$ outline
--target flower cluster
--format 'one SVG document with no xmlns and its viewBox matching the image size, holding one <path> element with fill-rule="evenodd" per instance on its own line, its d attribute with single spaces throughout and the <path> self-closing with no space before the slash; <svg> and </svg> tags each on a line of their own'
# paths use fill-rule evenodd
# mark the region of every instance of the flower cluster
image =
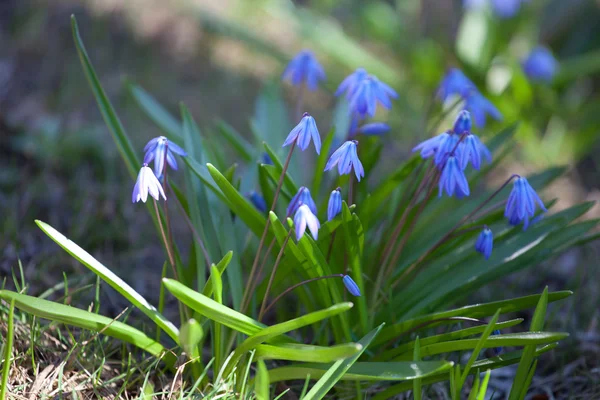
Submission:
<svg viewBox="0 0 600 400">
<path fill-rule="evenodd" d="M 464 108 L 471 113 L 475 122 L 478 127 L 483 128 L 486 122 L 486 117 L 488 114 L 493 118 L 497 120 L 502 119 L 502 116 L 496 107 L 478 91 L 476 86 L 469 78 L 465 76 L 463 72 L 455 68 L 451 68 L 448 72 L 439 86 L 437 94 L 439 98 L 443 103 L 455 96 L 459 96 L 464 102 Z"/>
<path fill-rule="evenodd" d="M 381 81 L 375 76 L 369 73 L 363 68 L 358 68 L 342 81 L 335 93 L 336 96 L 344 95 L 349 104 L 349 111 L 351 118 L 350 136 L 360 133 L 367 135 L 380 135 L 389 131 L 390 129 L 388 125 L 380 122 L 363 124 L 361 127 L 358 126 L 360 122 L 370 117 L 374 117 L 376 113 L 377 105 L 380 105 L 386 109 L 391 109 L 392 105 L 391 99 L 397 99 L 398 95 L 390 86 Z"/>
</svg>

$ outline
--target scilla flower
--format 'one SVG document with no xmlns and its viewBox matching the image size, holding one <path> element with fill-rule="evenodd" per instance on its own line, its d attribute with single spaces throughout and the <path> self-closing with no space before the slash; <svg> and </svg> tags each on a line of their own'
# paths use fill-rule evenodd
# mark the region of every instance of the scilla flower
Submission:
<svg viewBox="0 0 600 400">
<path fill-rule="evenodd" d="M 255 207 L 261 212 L 264 213 L 267 211 L 267 205 L 265 200 L 261 195 L 254 191 L 251 191 L 247 196 Z"/>
<path fill-rule="evenodd" d="M 287 215 L 290 216 L 295 214 L 299 207 L 303 204 L 307 205 L 313 214 L 317 215 L 317 208 L 315 203 L 311 196 L 309 189 L 303 186 L 299 188 L 297 193 L 291 200 L 288 206 L 287 211 Z"/>
<path fill-rule="evenodd" d="M 481 128 L 485 126 L 486 119 L 486 115 L 489 114 L 493 118 L 497 120 L 502 120 L 502 115 L 498 110 L 491 102 L 478 92 L 473 92 L 465 98 L 465 107 L 471 114 L 477 126 Z"/>
<path fill-rule="evenodd" d="M 359 287 L 349 275 L 344 275 L 343 280 L 343 282 L 348 292 L 354 296 L 359 297 L 361 296 L 361 293 Z"/>
<path fill-rule="evenodd" d="M 304 113 L 303 117 L 296 127 L 293 128 L 284 142 L 283 147 L 287 146 L 295 142 L 302 151 L 306 150 L 310 143 L 311 139 L 313 140 L 315 148 L 317 154 L 320 154 L 321 144 L 321 138 L 314 118 L 307 113 Z"/>
<path fill-rule="evenodd" d="M 525 73 L 530 80 L 536 82 L 551 82 L 558 68 L 558 63 L 550 51 L 546 48 L 539 46 L 533 50 L 523 62 L 522 66 Z"/>
<path fill-rule="evenodd" d="M 511 18 L 516 15 L 519 11 L 524 0 L 492 0 L 492 6 L 495 14 L 501 18 Z"/>
<path fill-rule="evenodd" d="M 465 98 L 471 91 L 477 91 L 476 87 L 474 83 L 466 77 L 463 72 L 455 68 L 451 68 L 443 79 L 437 91 L 437 95 L 442 102 L 446 101 L 451 95 L 458 95 Z"/>
<path fill-rule="evenodd" d="M 362 68 L 358 68 L 342 81 L 335 93 L 335 96 L 339 96 L 343 93 L 346 93 L 346 97 L 349 101 L 354 93 L 356 88 L 361 81 L 369 75 L 366 70 Z"/>
<path fill-rule="evenodd" d="M 308 206 L 302 203 L 298 208 L 295 214 L 294 219 L 295 231 L 297 240 L 301 239 L 305 232 L 307 227 L 308 227 L 314 239 L 317 240 L 318 236 L 318 231 L 320 227 L 320 224 L 316 216 L 313 214 Z"/>
<path fill-rule="evenodd" d="M 447 195 L 451 197 L 456 194 L 458 198 L 470 195 L 468 183 L 463 171 L 454 155 L 451 155 L 446 162 L 439 180 L 439 197 L 441 197 L 444 190 L 446 191 Z"/>
<path fill-rule="evenodd" d="M 391 109 L 392 104 L 390 98 L 397 98 L 398 96 L 396 92 L 390 87 L 372 75 L 370 75 L 358 82 L 349 100 L 350 100 L 349 109 L 350 113 L 357 115 L 362 118 L 375 116 L 376 108 L 378 103 L 387 109 Z"/>
<path fill-rule="evenodd" d="M 489 228 L 485 227 L 481 232 L 475 244 L 476 251 L 484 255 L 486 261 L 491 255 L 493 247 L 493 233 Z"/>
<path fill-rule="evenodd" d="M 351 141 L 347 141 L 333 153 L 326 164 L 325 171 L 332 169 L 337 165 L 339 174 L 342 175 L 351 173 L 353 168 L 358 181 L 364 176 L 364 170 L 357 153 L 357 147 L 358 141 L 353 140 Z"/>
<path fill-rule="evenodd" d="M 133 203 L 141 201 L 145 203 L 147 200 L 148 194 L 156 200 L 158 201 L 161 195 L 165 201 L 166 197 L 162 187 L 151 168 L 150 169 L 145 162 L 139 172 L 132 194 L 132 201 Z"/>
<path fill-rule="evenodd" d="M 168 165 L 174 170 L 178 170 L 177 162 L 173 154 L 174 153 L 183 156 L 187 156 L 187 153 L 180 147 L 163 136 L 159 136 L 150 140 L 144 148 L 145 153 L 144 164 L 148 164 L 154 159 L 154 170 L 157 177 L 161 176 L 164 168 L 165 156 Z"/>
<path fill-rule="evenodd" d="M 312 52 L 308 50 L 302 50 L 289 62 L 282 76 L 282 79 L 289 79 L 294 86 L 297 86 L 305 83 L 308 89 L 312 91 L 316 90 L 318 87 L 318 82 L 325 80 L 326 77 L 323 69 Z"/>
<path fill-rule="evenodd" d="M 538 205 L 543 211 L 547 211 L 542 201 L 535 191 L 528 182 L 526 178 L 519 176 L 514 182 L 513 188 L 507 201 L 504 215 L 508 218 L 511 225 L 517 225 L 523 222 L 524 226 L 525 230 L 529 224 L 529 219 L 535 215 L 536 205 Z"/>
<path fill-rule="evenodd" d="M 340 189 L 339 187 L 331 192 L 328 204 L 327 215 L 327 220 L 330 221 L 336 217 L 337 215 L 341 213 L 342 209 L 342 199 Z"/>
</svg>

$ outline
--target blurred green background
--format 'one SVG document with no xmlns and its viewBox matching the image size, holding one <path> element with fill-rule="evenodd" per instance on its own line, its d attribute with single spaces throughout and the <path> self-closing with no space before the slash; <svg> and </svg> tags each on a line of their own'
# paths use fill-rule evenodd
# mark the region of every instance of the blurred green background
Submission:
<svg viewBox="0 0 600 400">
<path fill-rule="evenodd" d="M 105 126 L 83 74 L 72 42 L 69 15 L 76 14 L 85 43 L 103 84 L 141 154 L 142 145 L 161 131 L 142 115 L 126 88 L 129 81 L 140 85 L 177 116 L 179 101 L 185 102 L 205 133 L 217 136 L 216 121 L 221 118 L 246 135 L 250 135 L 250 119 L 268 100 L 282 96 L 293 110 L 294 88 L 277 84 L 286 62 L 303 47 L 313 50 L 327 72 L 327 84 L 306 99 L 307 111 L 314 115 L 323 131 L 329 128 L 335 103 L 332 93 L 346 75 L 361 65 L 395 88 L 401 96 L 390 113 L 377 117 L 390 123 L 393 129 L 384 139 L 389 162 L 404 159 L 415 144 L 425 138 L 428 117 L 441 108 L 433 98 L 439 81 L 450 66 L 461 68 L 505 116 L 502 122 L 490 122 L 479 133 L 485 138 L 509 124 L 519 121 L 518 146 L 498 172 L 497 183 L 510 171 L 532 172 L 554 164 L 569 165 L 568 173 L 555 184 L 545 198 L 559 198 L 558 209 L 585 200 L 600 199 L 600 157 L 600 2 L 591 0 L 530 0 L 514 18 L 501 19 L 489 9 L 465 9 L 461 0 L 336 1 L 146 0 L 3 0 L 0 5 L 0 277 L 9 279 L 20 259 L 32 294 L 38 294 L 62 280 L 62 273 L 84 282 L 92 277 L 54 245 L 35 227 L 34 218 L 46 221 L 81 245 L 153 301 L 161 268 L 154 260 L 164 257 L 145 210 L 130 204 L 131 183 Z M 600 355 L 598 246 L 594 244 L 571 252 L 541 268 L 518 274 L 477 294 L 475 301 L 532 293 L 549 284 L 552 289 L 575 289 L 577 294 L 554 317 L 555 323 L 573 333 L 569 349 L 554 355 L 562 365 Z M 561 67 L 552 84 L 530 84 L 521 69 L 520 61 L 539 43 L 551 48 Z M 122 310 L 121 299 L 107 289 L 103 306 L 115 315 Z M 597 218 L 600 212 L 595 206 L 586 217 Z M 179 234 L 187 234 L 182 222 Z M 547 375 L 558 369 L 550 365 Z"/>
</svg>

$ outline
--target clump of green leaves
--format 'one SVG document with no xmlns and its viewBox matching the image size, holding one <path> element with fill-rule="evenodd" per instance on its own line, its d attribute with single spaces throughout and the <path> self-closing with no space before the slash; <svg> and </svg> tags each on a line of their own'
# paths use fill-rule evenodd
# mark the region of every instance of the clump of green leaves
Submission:
<svg viewBox="0 0 600 400">
<path fill-rule="evenodd" d="M 504 224 L 501 210 L 493 209 L 473 217 L 464 233 L 438 246 L 439 239 L 490 195 L 486 191 L 461 201 L 431 201 L 431 197 L 415 195 L 426 171 L 416 156 L 398 165 L 384 179 L 370 180 L 370 173 L 355 188 L 353 205 L 344 204 L 340 215 L 320 226 L 318 241 L 306 235 L 297 241 L 287 240 L 291 220 L 282 217 L 284 206 L 298 192 L 297 178 L 308 183 L 319 205 L 325 204 L 332 187 L 346 185 L 348 177 L 332 179 L 323 175 L 323 166 L 333 142 L 347 133 L 346 113 L 337 112 L 313 171 L 293 161 L 285 172 L 280 151 L 282 139 L 291 126 L 277 88 L 271 85 L 259 97 L 249 140 L 222 121 L 211 134 L 202 133 L 188 109 L 182 104 L 180 118 L 173 116 L 140 87 L 130 82 L 126 87 L 141 108 L 172 141 L 186 148 L 183 187 L 169 180 L 173 197 L 191 228 L 191 246 L 187 257 L 173 245 L 176 279 L 166 277 L 162 280 L 161 299 L 168 293 L 180 301 L 180 321 L 171 321 L 126 283 L 94 257 L 45 222 L 36 223 L 53 240 L 146 315 L 157 327 L 156 335 L 88 311 L 10 291 L 0 290 L 0 297 L 24 311 L 43 318 L 111 336 L 139 348 L 185 378 L 186 393 L 204 393 L 217 386 L 241 398 L 275 398 L 275 383 L 285 381 L 302 399 L 322 399 L 330 392 L 351 393 L 358 399 L 377 389 L 376 399 L 385 399 L 402 392 L 413 391 L 416 398 L 432 383 L 446 381 L 454 400 L 471 386 L 471 398 L 483 399 L 492 369 L 519 363 L 510 399 L 524 398 L 539 354 L 549 351 L 567 334 L 542 331 L 547 304 L 571 295 L 566 291 L 527 296 L 484 304 L 458 306 L 467 294 L 496 279 L 542 261 L 594 237 L 585 235 L 597 221 L 573 222 L 592 206 L 588 202 L 550 215 L 524 232 Z M 82 65 L 100 109 L 133 180 L 141 161 L 98 79 L 73 19 L 73 34 Z M 266 225 L 265 243 L 270 243 L 263 258 L 265 271 L 280 263 L 270 292 L 275 296 L 301 281 L 310 281 L 281 298 L 266 316 L 269 324 L 262 323 L 258 305 L 266 296 L 268 280 L 259 275 L 256 285 L 246 285 L 245 278 Z M 471 250 L 476 234 L 467 228 L 483 224 L 494 227 L 496 238 L 493 256 L 487 261 Z M 498 155 L 493 164 L 473 173 L 469 181 L 479 184 L 510 148 L 514 126 L 495 135 L 488 144 Z M 361 157 L 367 171 L 375 169 L 383 154 L 383 144 L 378 139 L 364 138 Z M 511 312 L 537 307 L 529 331 L 492 335 L 492 331 L 520 326 L 522 319 L 506 319 Z M 329 275 L 344 274 L 348 268 L 364 294 L 347 303 L 341 280 L 319 279 Z M 266 216 L 256 209 L 244 194 L 253 189 L 259 190 L 270 205 L 279 189 L 282 201 Z M 558 167 L 529 178 L 532 185 L 541 189 L 563 172 Z M 157 230 L 166 225 L 166 215 L 148 206 Z M 396 255 L 381 274 L 381 256 L 389 245 Z M 516 348 L 494 357 L 485 357 L 485 348 Z M 407 222 L 398 229 L 399 243 L 388 243 L 401 217 Z M 462 352 L 471 353 L 466 364 L 458 355 Z M 184 354 L 186 363 L 176 364 L 177 356 Z M 261 163 L 265 152 L 274 163 Z M 228 161 L 232 151 L 236 162 Z M 478 374 L 487 371 L 482 381 Z"/>
</svg>

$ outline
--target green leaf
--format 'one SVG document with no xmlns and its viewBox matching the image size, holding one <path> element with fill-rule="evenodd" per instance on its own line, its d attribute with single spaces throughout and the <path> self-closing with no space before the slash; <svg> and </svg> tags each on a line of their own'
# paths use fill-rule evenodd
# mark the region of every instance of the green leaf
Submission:
<svg viewBox="0 0 600 400">
<path fill-rule="evenodd" d="M 516 373 L 509 397 L 509 400 L 517 400 L 524 396 L 528 386 L 527 382 L 530 370 L 535 356 L 536 346 L 532 344 L 525 347 Z M 549 298 L 548 293 L 548 288 L 546 287 L 541 295 L 532 319 L 530 328 L 531 334 L 535 334 L 543 328 L 546 311 Z"/>
<path fill-rule="evenodd" d="M 489 382 L 491 374 L 491 370 L 489 369 L 488 369 L 485 376 L 483 381 L 480 386 L 479 392 L 476 400 L 485 400 L 486 392 L 487 394 L 487 389 Z"/>
<path fill-rule="evenodd" d="M 521 350 L 516 352 L 506 353 L 498 357 L 480 360 L 474 363 L 471 372 L 486 369 L 495 369 L 518 363 L 522 354 Z M 371 399 L 375 400 L 386 400 L 392 398 L 398 394 L 412 389 L 412 382 L 406 382 L 391 386 L 380 392 Z M 423 379 L 423 385 L 427 385 L 447 380 L 448 378 L 447 369 L 445 373 L 437 374 L 433 374 Z M 558 344 L 551 344 L 538 348 L 535 355 L 539 355 L 555 348 Z"/>
<path fill-rule="evenodd" d="M 413 379 L 413 390 L 414 400 L 422 400 L 422 382 L 420 378 Z M 421 361 L 420 346 L 419 340 L 419 336 L 417 336 L 415 342 L 413 354 L 413 360 L 417 365 Z"/>
<path fill-rule="evenodd" d="M 362 260 L 364 237 L 364 232 L 361 223 L 356 215 L 351 215 L 350 210 L 344 200 L 342 211 L 342 224 L 345 240 L 347 253 L 352 274 L 352 278 L 357 284 L 364 296 L 357 297 L 360 325 L 363 332 L 367 332 L 368 323 L 368 319 L 366 303 L 365 287 L 362 270 Z"/>
<path fill-rule="evenodd" d="M 77 22 L 73 14 L 71 20 L 72 32 L 77 50 L 84 72 L 92 90 L 103 118 L 111 133 L 119 151 L 124 159 L 128 170 L 132 178 L 135 179 L 137 175 L 139 166 L 139 162 L 135 152 L 122 124 L 119 119 L 111 103 L 103 89 L 87 53 L 79 32 Z"/>
<path fill-rule="evenodd" d="M 500 314 L 500 309 L 498 309 L 494 315 L 479 339 L 476 344 L 466 365 L 464 368 L 459 381 L 458 390 L 461 391 L 464 384 L 472 366 L 479 356 L 479 352 L 480 353 L 488 338 L 492 333 L 495 328 L 497 322 Z"/>
<path fill-rule="evenodd" d="M 8 379 L 12 364 L 12 360 L 14 335 L 14 318 L 15 300 L 11 298 L 10 302 L 8 316 L 6 324 L 7 326 L 6 338 L 3 338 L 3 344 L 2 349 L 4 350 L 2 355 L 3 361 L 2 372 L 2 376 L 0 384 L 0 395 L 3 399 L 7 398 Z"/>
<path fill-rule="evenodd" d="M 524 346 L 531 345 L 535 347 L 537 345 L 551 343 L 559 341 L 569 336 L 569 333 L 553 332 L 526 332 L 522 333 L 515 333 L 499 335 L 494 335 L 486 339 L 483 343 L 483 348 L 503 347 L 512 346 Z M 443 353 L 476 349 L 480 339 L 465 339 L 439 343 L 421 347 L 421 356 L 426 357 Z M 396 361 L 411 360 L 412 353 L 406 353 L 393 360 Z"/>
<path fill-rule="evenodd" d="M 315 164 L 315 169 L 313 178 L 312 183 L 312 192 L 315 197 L 319 194 L 324 173 L 324 169 L 329 156 L 331 154 L 330 151 L 335 135 L 335 128 L 332 128 L 326 136 L 322 143 L 322 145 L 320 153 Z"/>
<path fill-rule="evenodd" d="M 358 362 L 352 365 L 344 375 L 339 379 L 342 381 L 397 381 L 410 380 L 445 373 L 452 367 L 453 363 L 445 361 L 422 361 L 416 363 L 412 361 L 408 362 Z M 288 380 L 299 380 L 304 378 L 308 375 L 313 379 L 320 379 L 325 375 L 331 366 L 326 364 L 315 364 L 308 363 L 304 364 L 296 364 L 288 366 L 271 369 L 269 373 L 271 383 Z"/>
<path fill-rule="evenodd" d="M 17 308 L 39 317 L 69 325 L 75 326 L 104 334 L 134 345 L 139 348 L 155 356 L 161 357 L 168 365 L 173 366 L 176 358 L 172 352 L 165 350 L 161 344 L 153 340 L 142 332 L 126 324 L 94 313 L 42 299 L 5 290 L 0 290 L 0 298 L 9 301 L 14 301 Z"/>
<path fill-rule="evenodd" d="M 180 329 L 179 340 L 184 350 L 189 356 L 190 358 L 194 358 L 199 356 L 199 354 L 197 346 L 202 340 L 204 336 L 204 332 L 202 327 L 196 320 L 192 318 L 185 322 Z"/>
<path fill-rule="evenodd" d="M 257 362 L 257 369 L 255 381 L 255 395 L 258 400 L 270 400 L 270 392 L 269 388 L 270 384 L 269 380 L 269 376 L 266 365 L 263 360 L 259 359 Z"/>
<path fill-rule="evenodd" d="M 66 237 L 49 225 L 36 219 L 36 223 L 40 228 L 45 233 L 68 253 L 106 282 L 114 289 L 122 295 L 166 332 L 173 340 L 178 341 L 179 333 L 177 328 L 161 314 L 145 299 L 129 285 L 88 253 Z"/>
<path fill-rule="evenodd" d="M 220 120 L 217 123 L 217 129 L 220 135 L 227 140 L 227 141 L 237 152 L 246 162 L 251 162 L 256 157 L 255 155 L 257 152 L 251 144 L 238 132 L 231 126 L 224 121 Z"/>
<path fill-rule="evenodd" d="M 279 159 L 277 155 L 266 142 L 263 142 L 263 146 L 265 150 L 273 162 L 273 165 L 263 165 L 269 174 L 274 183 L 277 184 L 283 171 L 283 163 Z M 298 192 L 298 187 L 292 178 L 288 170 L 285 175 L 282 190 L 285 189 L 289 195 L 293 196 Z"/>
<path fill-rule="evenodd" d="M 363 348 L 353 356 L 347 359 L 340 360 L 334 363 L 320 379 L 315 384 L 307 394 L 304 400 L 323 399 L 332 387 L 340 380 L 363 353 L 383 327 L 383 324 L 370 332 L 357 343 Z"/>
<path fill-rule="evenodd" d="M 216 268 L 220 275 L 222 275 L 231 261 L 233 257 L 233 251 L 228 251 L 223 258 L 219 262 L 216 266 Z M 212 277 L 207 281 L 203 291 L 203 296 L 211 297 L 213 293 L 213 282 Z"/>
<path fill-rule="evenodd" d="M 264 216 L 262 216 L 250 202 L 242 195 L 231 184 L 212 164 L 208 163 L 206 165 L 210 174 L 219 188 L 220 188 L 226 200 L 225 202 L 229 207 L 248 227 L 254 234 L 260 237 L 264 229 L 266 221 Z"/>
<path fill-rule="evenodd" d="M 523 297 L 467 306 L 456 309 L 429 314 L 424 316 L 398 323 L 390 326 L 383 329 L 380 335 L 375 339 L 373 344 L 376 345 L 398 337 L 414 328 L 422 325 L 428 322 L 439 320 L 439 324 L 446 323 L 456 323 L 456 321 L 443 321 L 444 318 L 459 317 L 463 317 L 480 318 L 492 315 L 496 310 L 501 309 L 501 313 L 504 314 L 522 310 L 534 306 L 540 298 L 540 295 L 530 295 Z M 571 291 L 559 291 L 548 294 L 548 301 L 551 302 L 561 300 L 573 294 Z M 431 327 L 436 325 L 427 325 Z"/>
<path fill-rule="evenodd" d="M 427 345 L 459 339 L 481 333 L 485 330 L 487 325 L 480 325 L 438 335 L 424 337 L 420 342 L 421 347 Z M 413 349 L 415 345 L 415 341 L 411 341 L 411 342 L 400 344 L 391 349 L 387 349 L 373 359 L 376 361 L 384 361 L 389 360 L 403 353 L 406 353 Z M 498 330 L 514 326 L 519 324 L 524 320 L 520 318 L 503 322 L 499 322 L 495 325 Z"/>
<path fill-rule="evenodd" d="M 251 318 L 213 300 L 189 288 L 177 281 L 172 279 L 164 278 L 163 282 L 166 288 L 179 300 L 194 310 L 212 320 L 244 334 L 249 335 L 254 335 L 266 327 L 265 325 Z M 292 342 L 291 338 L 279 337 L 272 343 L 279 343 Z"/>
<path fill-rule="evenodd" d="M 289 343 L 289 344 L 268 345 L 264 344 L 256 346 L 256 356 L 265 359 L 273 359 L 293 361 L 312 362 L 324 362 L 324 363 L 347 359 L 347 358 L 357 354 L 362 350 L 362 345 L 355 343 L 350 343 L 327 347 L 316 346 L 312 345 L 296 344 Z"/>
<path fill-rule="evenodd" d="M 140 86 L 130 81 L 126 81 L 126 87 L 136 103 L 147 116 L 166 134 L 178 138 L 182 136 L 182 127 L 179 121 L 161 105 L 158 101 Z"/>
</svg>

